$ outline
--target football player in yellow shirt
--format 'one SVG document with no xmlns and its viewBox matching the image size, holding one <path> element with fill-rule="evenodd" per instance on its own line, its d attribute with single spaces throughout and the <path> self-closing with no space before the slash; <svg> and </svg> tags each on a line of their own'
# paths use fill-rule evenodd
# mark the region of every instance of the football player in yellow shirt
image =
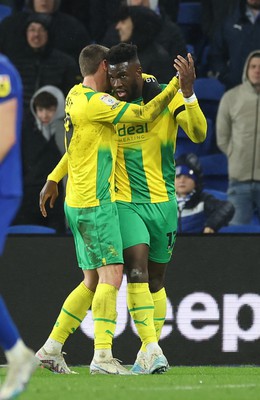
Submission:
<svg viewBox="0 0 260 400">
<path fill-rule="evenodd" d="M 82 50 L 79 60 L 83 83 L 73 87 L 67 96 L 65 110 L 66 152 L 61 162 L 48 177 L 47 186 L 50 181 L 56 182 L 65 164 L 68 175 L 65 204 L 65 213 L 74 238 L 78 263 L 84 274 L 84 280 L 68 297 L 62 307 L 58 320 L 45 344 L 36 354 L 44 366 L 55 372 L 62 373 L 71 373 L 62 355 L 62 346 L 69 334 L 73 332 L 84 318 L 88 309 L 92 306 L 95 336 L 94 345 L 94 356 L 90 366 L 90 373 L 113 374 L 131 374 L 112 356 L 112 344 L 116 323 L 116 301 L 117 293 L 122 281 L 123 265 L 122 243 L 115 197 L 114 181 L 117 146 L 117 136 L 114 126 L 120 122 L 125 123 L 130 122 L 143 123 L 153 121 L 167 105 L 179 89 L 179 83 L 176 77 L 171 80 L 166 89 L 147 104 L 142 106 L 119 101 L 105 92 L 109 87 L 107 75 L 107 61 L 108 49 L 99 45 L 90 45 Z M 154 328 L 151 326 L 151 332 L 146 344 L 147 353 L 151 363 L 150 371 L 154 373 L 167 366 L 167 361 L 158 343 Z M 45 199 L 41 204 L 42 213 L 46 216 Z"/>
<path fill-rule="evenodd" d="M 133 373 L 142 374 L 151 373 L 151 362 L 146 351 L 146 345 L 150 326 L 154 325 L 158 341 L 166 316 L 166 294 L 164 286 L 166 267 L 171 258 L 177 231 L 177 207 L 175 193 L 175 167 L 174 156 L 178 127 L 180 125 L 193 142 L 202 142 L 206 139 L 207 123 L 193 91 L 193 84 L 195 77 L 193 58 L 188 53 L 187 66 L 189 72 L 183 80 L 181 73 L 179 78 L 181 89 L 160 115 L 153 122 L 137 123 L 117 123 L 118 145 L 116 164 L 116 200 L 119 216 L 121 234 L 123 242 L 125 268 L 127 276 L 127 301 L 129 310 L 143 344 L 132 369 Z M 115 97 L 133 104 L 144 105 L 144 97 L 154 97 L 152 92 L 162 91 L 166 85 L 159 86 L 154 77 L 148 76 L 144 79 L 139 61 L 136 57 L 131 45 L 122 43 L 110 49 L 108 63 L 108 74 Z M 146 320 L 145 326 L 139 322 Z M 162 366 L 161 372 L 165 372 Z"/>
</svg>

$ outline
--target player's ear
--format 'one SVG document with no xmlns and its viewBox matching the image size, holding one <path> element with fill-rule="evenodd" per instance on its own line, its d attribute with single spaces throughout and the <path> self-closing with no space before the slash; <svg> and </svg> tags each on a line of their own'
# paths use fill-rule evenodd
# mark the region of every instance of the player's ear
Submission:
<svg viewBox="0 0 260 400">
<path fill-rule="evenodd" d="M 108 63 L 106 59 L 104 59 L 101 63 L 104 70 L 105 71 L 107 72 L 108 68 Z"/>
<path fill-rule="evenodd" d="M 138 78 L 141 78 L 142 80 L 142 67 L 140 66 L 138 66 L 136 70 L 136 71 Z"/>
</svg>

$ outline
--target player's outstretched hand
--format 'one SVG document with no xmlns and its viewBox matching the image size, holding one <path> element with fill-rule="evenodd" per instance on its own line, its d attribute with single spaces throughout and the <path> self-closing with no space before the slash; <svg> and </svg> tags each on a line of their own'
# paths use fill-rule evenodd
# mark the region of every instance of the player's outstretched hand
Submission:
<svg viewBox="0 0 260 400">
<path fill-rule="evenodd" d="M 49 204 L 51 209 L 52 207 L 53 209 L 57 196 L 58 198 L 58 185 L 55 181 L 48 180 L 45 184 L 40 193 L 39 198 L 39 204 L 40 210 L 43 216 L 47 218 L 47 212 L 45 206 L 47 200 L 50 199 Z"/>
<path fill-rule="evenodd" d="M 191 54 L 189 52 L 186 59 L 180 55 L 176 56 L 178 57 L 174 60 L 174 66 L 178 72 L 179 76 L 179 83 L 184 97 L 186 98 L 190 97 L 193 93 L 193 84 L 196 77 L 194 62 Z"/>
</svg>

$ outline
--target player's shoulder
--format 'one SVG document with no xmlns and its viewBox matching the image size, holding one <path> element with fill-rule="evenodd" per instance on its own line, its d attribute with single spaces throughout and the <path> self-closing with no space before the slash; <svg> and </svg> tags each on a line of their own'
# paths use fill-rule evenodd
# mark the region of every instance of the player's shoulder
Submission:
<svg viewBox="0 0 260 400">
<path fill-rule="evenodd" d="M 20 76 L 13 64 L 12 64 L 8 58 L 1 54 L 0 57 L 0 99 L 3 100 L 8 99 L 15 96 L 20 90 L 21 92 L 21 81 Z"/>
</svg>

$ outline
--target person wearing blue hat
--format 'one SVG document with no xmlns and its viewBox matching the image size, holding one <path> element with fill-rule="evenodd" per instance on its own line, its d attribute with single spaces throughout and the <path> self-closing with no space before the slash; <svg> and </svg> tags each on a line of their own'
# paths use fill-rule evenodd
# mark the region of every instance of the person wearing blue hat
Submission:
<svg viewBox="0 0 260 400">
<path fill-rule="evenodd" d="M 198 159 L 196 155 L 191 153 L 180 156 L 176 161 L 176 176 L 175 183 L 178 207 L 178 233 L 215 233 L 222 227 L 228 224 L 234 214 L 234 207 L 230 202 L 217 199 L 213 195 L 203 191 L 203 173 Z"/>
</svg>

